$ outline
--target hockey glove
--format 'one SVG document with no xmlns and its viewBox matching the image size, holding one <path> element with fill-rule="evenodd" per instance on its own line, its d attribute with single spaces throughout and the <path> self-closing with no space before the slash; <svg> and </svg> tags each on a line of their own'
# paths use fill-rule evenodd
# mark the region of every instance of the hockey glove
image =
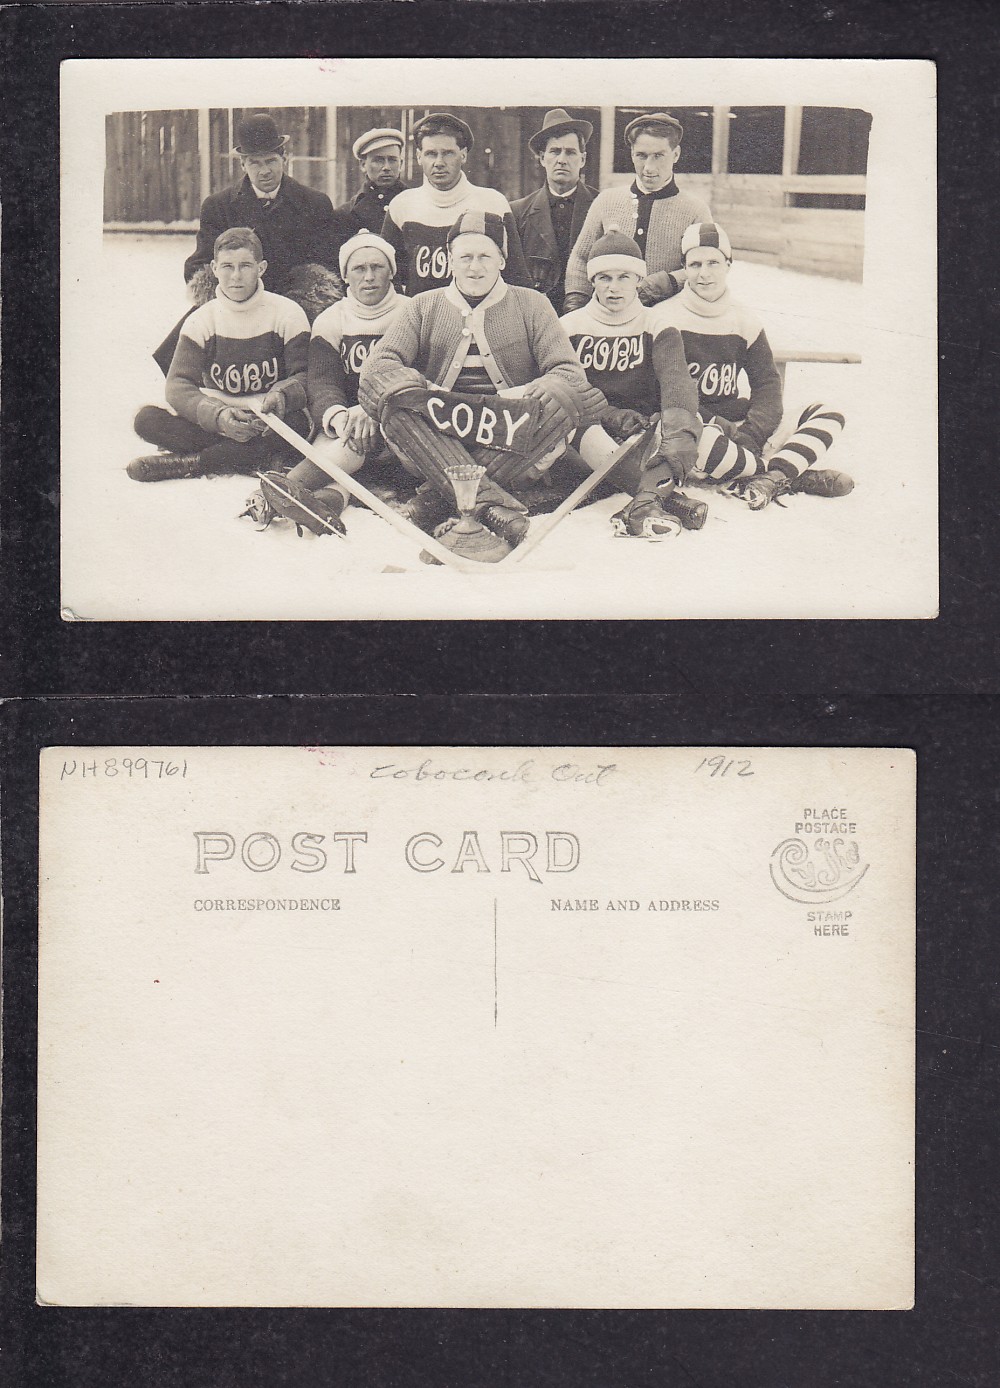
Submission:
<svg viewBox="0 0 1000 1388">
<path fill-rule="evenodd" d="M 662 460 L 667 464 L 674 479 L 679 485 L 683 485 L 692 471 L 696 470 L 698 458 L 697 443 L 692 433 L 682 431 L 662 437 L 655 461 Z"/>
<path fill-rule="evenodd" d="M 279 419 L 284 419 L 287 408 L 287 404 L 284 393 L 279 386 L 269 391 L 264 397 L 260 405 L 260 413 L 275 413 Z"/>
<path fill-rule="evenodd" d="M 616 443 L 622 443 L 637 434 L 642 432 L 648 427 L 649 419 L 635 410 L 610 407 L 601 414 L 600 424 Z"/>
<path fill-rule="evenodd" d="M 264 428 L 250 410 L 233 406 L 224 406 L 217 418 L 217 431 L 228 439 L 240 443 L 248 443 Z"/>
</svg>

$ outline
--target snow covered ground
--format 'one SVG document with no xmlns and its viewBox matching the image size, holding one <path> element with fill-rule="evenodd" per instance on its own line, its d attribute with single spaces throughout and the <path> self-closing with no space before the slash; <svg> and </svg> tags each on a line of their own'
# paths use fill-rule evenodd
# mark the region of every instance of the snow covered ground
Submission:
<svg viewBox="0 0 1000 1388">
<path fill-rule="evenodd" d="M 130 458 L 150 450 L 133 435 L 131 421 L 140 404 L 162 402 L 163 379 L 149 354 L 187 307 L 180 266 L 192 243 L 189 236 L 105 235 L 100 259 L 87 283 L 64 285 L 62 462 L 63 606 L 67 619 L 182 619 L 828 617 L 913 615 L 913 576 L 934 557 L 919 553 L 920 505 L 897 458 L 876 445 L 877 401 L 863 365 L 789 365 L 785 404 L 799 409 L 817 398 L 845 410 L 849 426 L 829 462 L 857 480 L 851 496 L 831 500 L 798 495 L 755 514 L 735 499 L 710 495 L 706 528 L 657 543 L 613 539 L 608 520 L 622 500 L 604 499 L 573 514 L 516 570 L 491 567 L 470 576 L 418 563 L 416 548 L 371 512 L 351 506 L 346 541 L 296 535 L 292 527 L 275 525 L 263 533 L 236 517 L 253 485 L 245 478 L 196 479 L 144 485 L 129 480 L 124 469 Z M 732 290 L 759 311 L 775 349 L 865 350 L 861 285 L 740 262 L 732 269 Z"/>
</svg>

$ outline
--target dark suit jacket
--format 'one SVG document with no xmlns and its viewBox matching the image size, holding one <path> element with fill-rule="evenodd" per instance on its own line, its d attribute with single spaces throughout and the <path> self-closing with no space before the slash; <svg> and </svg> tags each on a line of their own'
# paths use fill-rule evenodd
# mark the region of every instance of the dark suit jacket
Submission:
<svg viewBox="0 0 1000 1388">
<path fill-rule="evenodd" d="M 185 262 L 184 277 L 188 282 L 197 269 L 212 260 L 215 239 L 226 229 L 246 225 L 256 232 L 261 241 L 268 268 L 265 275 L 265 288 L 275 293 L 284 294 L 288 273 L 294 266 L 316 262 L 338 273 L 338 249 L 352 233 L 346 218 L 338 217 L 328 196 L 306 187 L 284 174 L 278 199 L 270 209 L 264 209 L 247 178 L 204 201 L 195 251 Z"/>
<path fill-rule="evenodd" d="M 544 184 L 539 190 L 510 204 L 535 289 L 547 296 L 557 313 L 561 314 L 564 295 L 564 284 L 568 253 L 564 256 L 560 253 L 552 223 L 547 188 Z M 571 228 L 570 247 L 574 244 L 581 230 L 590 205 L 598 191 L 582 182 L 576 198 Z"/>
</svg>

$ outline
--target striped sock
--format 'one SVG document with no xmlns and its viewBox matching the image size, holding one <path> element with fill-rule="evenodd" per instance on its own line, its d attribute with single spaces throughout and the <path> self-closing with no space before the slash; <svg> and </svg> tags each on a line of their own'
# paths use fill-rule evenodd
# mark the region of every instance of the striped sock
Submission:
<svg viewBox="0 0 1000 1388">
<path fill-rule="evenodd" d="M 715 425 L 707 424 L 703 429 L 698 449 L 698 470 L 704 473 L 709 481 L 720 483 L 726 483 L 743 478 L 755 476 L 763 470 L 763 462 L 743 446 L 728 438 L 726 434 Z"/>
<path fill-rule="evenodd" d="M 793 480 L 824 458 L 829 449 L 839 438 L 845 423 L 844 416 L 817 402 L 810 406 L 802 413 L 796 430 L 777 452 L 771 456 L 767 464 L 768 470 L 780 473 Z"/>
</svg>

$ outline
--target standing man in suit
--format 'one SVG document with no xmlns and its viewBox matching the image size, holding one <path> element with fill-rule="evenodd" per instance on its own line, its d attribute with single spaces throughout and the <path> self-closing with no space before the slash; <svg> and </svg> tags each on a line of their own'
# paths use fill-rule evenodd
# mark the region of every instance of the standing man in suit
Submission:
<svg viewBox="0 0 1000 1388">
<path fill-rule="evenodd" d="M 558 314 L 562 312 L 566 268 L 569 255 L 582 229 L 590 205 L 598 192 L 582 181 L 582 171 L 586 163 L 587 145 L 594 131 L 591 122 L 572 118 L 564 108 L 557 108 L 546 112 L 541 129 L 527 141 L 545 175 L 545 184 L 537 191 L 510 204 L 535 289 L 547 296 Z"/>
<path fill-rule="evenodd" d="M 185 263 L 183 276 L 189 284 L 198 270 L 211 263 L 216 237 L 233 226 L 250 227 L 260 239 L 267 264 L 267 291 L 287 295 L 296 283 L 291 273 L 295 268 L 310 265 L 337 272 L 339 248 L 352 233 L 346 219 L 337 215 L 328 196 L 295 181 L 287 172 L 289 138 L 280 133 L 273 117 L 263 111 L 244 116 L 237 126 L 235 152 L 239 155 L 243 176 L 238 182 L 206 199 L 202 205 L 196 247 Z"/>
<path fill-rule="evenodd" d="M 352 199 L 337 209 L 337 214 L 351 229 L 351 236 L 366 230 L 377 235 L 381 232 L 387 206 L 396 195 L 404 191 L 406 185 L 400 179 L 404 141 L 403 132 L 392 128 L 375 128 L 365 132 L 353 143 L 352 151 L 360 166 L 363 176 L 363 185 Z"/>
<path fill-rule="evenodd" d="M 184 263 L 184 276 L 195 309 L 215 298 L 216 281 L 211 268 L 216 240 L 224 231 L 237 227 L 253 230 L 263 247 L 262 258 L 267 263 L 266 291 L 289 297 L 301 306 L 311 323 L 321 310 L 345 294 L 338 270 L 339 247 L 352 235 L 348 222 L 335 213 L 329 197 L 297 182 L 287 173 L 289 137 L 280 133 L 273 117 L 263 111 L 246 115 L 237 123 L 235 152 L 239 155 L 243 176 L 237 183 L 203 200 L 195 249 Z M 166 376 L 179 340 L 181 327 L 191 308 L 152 355 Z"/>
</svg>

